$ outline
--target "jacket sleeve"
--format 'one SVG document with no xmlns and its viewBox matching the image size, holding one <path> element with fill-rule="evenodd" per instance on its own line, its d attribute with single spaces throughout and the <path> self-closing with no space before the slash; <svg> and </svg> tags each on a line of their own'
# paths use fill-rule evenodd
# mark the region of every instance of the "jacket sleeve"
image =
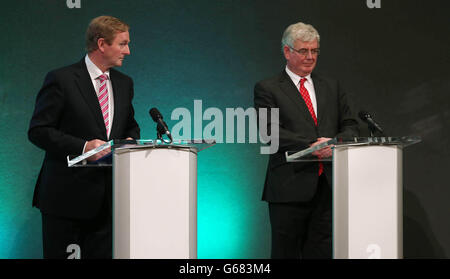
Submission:
<svg viewBox="0 0 450 279">
<path fill-rule="evenodd" d="M 135 115 L 134 108 L 132 103 L 134 95 L 134 87 L 133 82 L 130 78 L 131 82 L 130 96 L 129 103 L 130 108 L 129 110 L 129 114 L 127 120 L 126 137 L 130 137 L 134 139 L 139 139 L 140 137 L 140 129 L 138 124 L 136 120 L 135 119 Z"/>
<path fill-rule="evenodd" d="M 271 119 L 270 115 L 271 115 L 270 111 L 275 108 L 278 108 L 275 98 L 269 87 L 260 82 L 255 85 L 254 92 L 254 101 L 258 116 L 258 124 L 260 124 L 259 109 L 263 108 L 267 108 L 268 117 L 267 118 L 267 131 L 270 133 L 273 129 L 274 125 L 277 125 L 279 129 L 279 135 L 270 135 L 273 137 L 278 137 L 279 141 L 279 152 L 282 152 L 292 150 L 301 150 L 309 147 L 311 143 L 315 142 L 315 138 L 310 138 L 305 136 L 298 133 L 293 132 L 285 128 L 282 119 Z"/>
<path fill-rule="evenodd" d="M 60 118 L 64 110 L 65 102 L 64 90 L 63 89 L 62 82 L 54 72 L 49 72 L 46 77 L 44 83 L 37 96 L 34 111 L 30 123 L 28 133 L 28 137 L 31 142 L 40 148 L 50 153 L 57 154 L 58 156 L 77 155 L 82 153 L 85 142 L 85 140 L 72 136 L 61 131 L 59 127 Z"/>
<path fill-rule="evenodd" d="M 339 102 L 339 113 L 340 117 L 339 126 L 339 131 L 336 137 L 355 137 L 359 136 L 359 129 L 358 122 L 356 121 L 354 109 L 345 91 L 344 91 L 341 86 L 338 82 Z"/>
</svg>

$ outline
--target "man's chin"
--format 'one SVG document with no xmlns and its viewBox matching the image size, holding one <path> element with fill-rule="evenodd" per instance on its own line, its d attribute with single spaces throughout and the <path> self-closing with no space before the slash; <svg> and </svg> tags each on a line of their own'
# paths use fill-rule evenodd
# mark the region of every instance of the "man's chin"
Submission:
<svg viewBox="0 0 450 279">
<path fill-rule="evenodd" d="M 302 72 L 306 74 L 307 75 L 311 74 L 314 68 L 314 66 L 312 67 L 304 67 L 302 70 Z"/>
</svg>

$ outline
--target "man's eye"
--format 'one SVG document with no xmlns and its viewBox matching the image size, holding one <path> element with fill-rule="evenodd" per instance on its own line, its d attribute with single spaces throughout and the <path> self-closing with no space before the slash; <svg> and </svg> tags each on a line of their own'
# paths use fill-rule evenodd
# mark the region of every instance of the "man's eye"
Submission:
<svg viewBox="0 0 450 279">
<path fill-rule="evenodd" d="M 306 49 L 301 49 L 300 48 L 299 53 L 304 54 L 305 54 L 309 51 Z"/>
</svg>

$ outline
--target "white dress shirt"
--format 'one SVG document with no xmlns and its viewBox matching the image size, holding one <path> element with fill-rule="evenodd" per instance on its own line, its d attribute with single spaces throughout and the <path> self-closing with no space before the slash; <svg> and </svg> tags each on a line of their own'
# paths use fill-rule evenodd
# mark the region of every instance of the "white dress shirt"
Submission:
<svg viewBox="0 0 450 279">
<path fill-rule="evenodd" d="M 302 78 L 306 78 L 307 79 L 304 84 L 309 94 L 313 107 L 316 116 L 317 118 L 318 113 L 317 108 L 317 104 L 315 91 L 313 81 L 310 74 L 304 77 L 300 77 L 300 76 L 296 74 L 289 70 L 290 69 L 286 66 L 285 70 L 293 82 L 296 86 L 298 90 L 300 90 L 300 81 Z M 301 98 L 301 95 L 299 91 L 299 93 Z"/>
<path fill-rule="evenodd" d="M 87 54 L 85 57 L 85 61 L 87 68 L 89 74 L 94 88 L 97 95 L 98 97 L 100 85 L 100 80 L 99 78 L 102 74 L 106 74 L 108 77 L 107 83 L 108 95 L 108 103 L 109 123 L 109 127 L 107 137 L 109 138 L 113 122 L 114 112 L 114 102 L 112 85 L 110 77 L 110 73 L 109 70 L 103 73 L 91 60 Z M 85 153 L 86 142 L 84 147 L 83 149 L 83 153 Z"/>
</svg>

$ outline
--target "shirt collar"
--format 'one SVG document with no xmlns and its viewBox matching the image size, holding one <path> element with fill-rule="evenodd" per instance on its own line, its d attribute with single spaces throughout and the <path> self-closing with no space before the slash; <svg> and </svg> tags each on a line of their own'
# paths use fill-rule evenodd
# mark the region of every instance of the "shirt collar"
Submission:
<svg viewBox="0 0 450 279">
<path fill-rule="evenodd" d="M 312 83 L 311 74 L 306 75 L 308 76 L 302 77 L 296 74 L 289 69 L 287 65 L 286 64 L 285 70 L 286 72 L 297 87 L 299 85 L 300 81 L 302 78 L 306 78 L 308 80 L 305 82 L 309 83 Z"/>
<path fill-rule="evenodd" d="M 86 66 L 90 76 L 92 80 L 96 80 L 97 78 L 103 74 L 107 74 L 109 80 L 110 78 L 110 73 L 108 69 L 105 73 L 104 73 L 92 62 L 88 55 L 89 54 L 86 54 L 85 59 Z"/>
</svg>

